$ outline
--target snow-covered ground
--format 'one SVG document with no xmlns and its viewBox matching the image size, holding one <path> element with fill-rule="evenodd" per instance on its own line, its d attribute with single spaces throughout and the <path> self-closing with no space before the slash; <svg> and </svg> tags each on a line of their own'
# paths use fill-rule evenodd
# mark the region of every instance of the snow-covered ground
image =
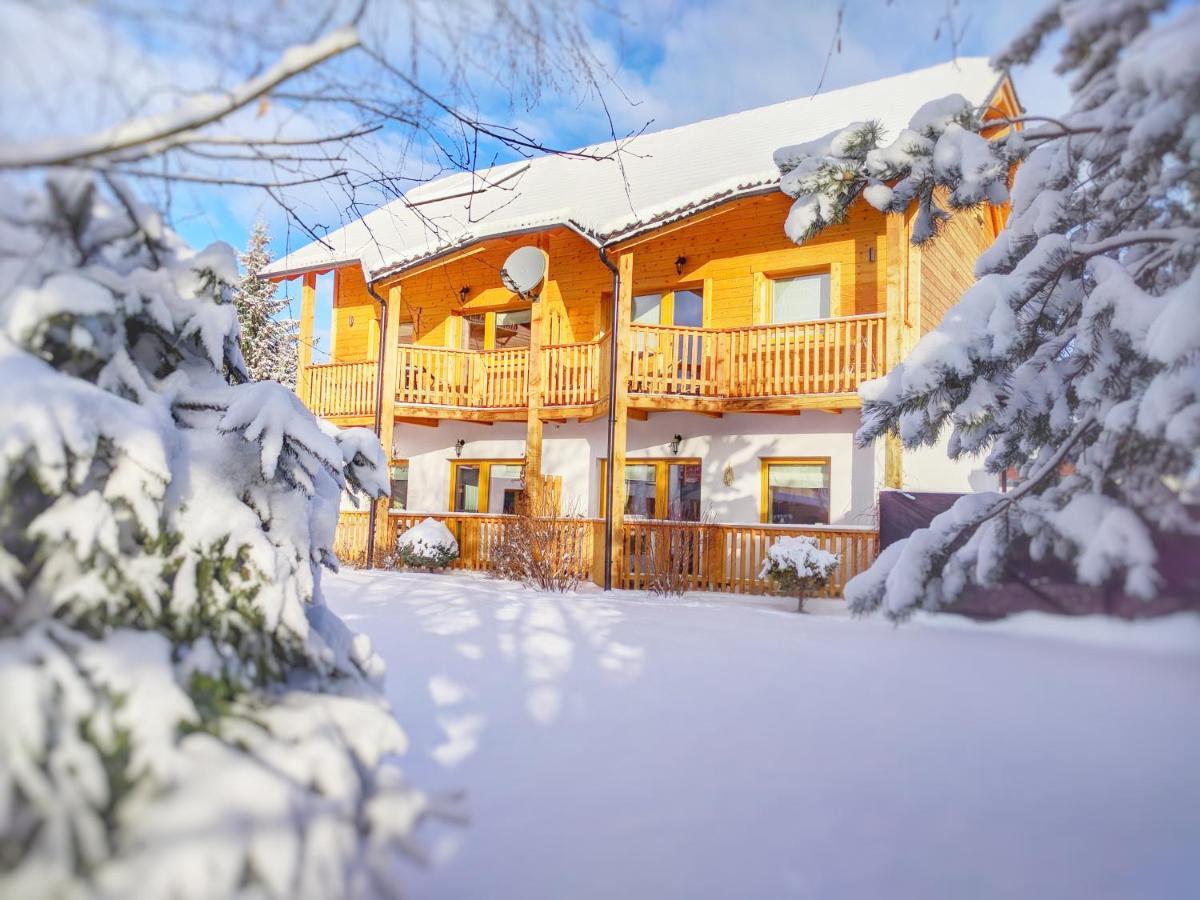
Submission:
<svg viewBox="0 0 1200 900">
<path fill-rule="evenodd" d="M 576 898 L 964 897 L 1145 898 L 1197 896 L 1200 880 L 1200 616 L 1136 624 L 1026 617 L 984 626 L 947 615 L 899 626 L 847 618 L 829 601 L 800 617 L 786 600 L 711 595 L 674 603 L 631 593 L 554 597 L 478 576 L 347 572 L 326 581 L 331 605 L 371 638 L 388 663 L 389 693 L 414 743 L 405 770 L 424 789 L 465 790 L 470 824 L 424 831 L 435 866 L 404 874 L 413 897 Z"/>
</svg>

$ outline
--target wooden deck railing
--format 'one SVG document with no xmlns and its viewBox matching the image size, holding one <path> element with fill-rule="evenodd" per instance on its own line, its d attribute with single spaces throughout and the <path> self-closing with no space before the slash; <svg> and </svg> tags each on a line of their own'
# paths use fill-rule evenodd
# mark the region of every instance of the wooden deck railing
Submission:
<svg viewBox="0 0 1200 900">
<path fill-rule="evenodd" d="M 841 556 L 839 568 L 825 595 L 839 598 L 847 581 L 871 565 L 878 551 L 878 529 L 866 527 L 788 526 L 626 521 L 624 532 L 626 571 L 620 579 L 620 588 L 643 589 L 657 555 L 654 543 L 665 540 L 668 529 L 695 531 L 695 536 L 681 545 L 689 547 L 690 559 L 683 561 L 689 571 L 689 590 L 758 594 L 771 592 L 771 585 L 759 576 L 767 548 L 782 537 L 800 535 L 816 538 L 821 547 Z M 490 551 L 513 516 L 434 513 L 432 517 L 446 523 L 460 544 L 460 556 L 451 567 L 466 570 L 488 570 Z M 365 565 L 368 512 L 344 511 L 340 515 L 334 550 L 345 565 Z M 580 541 L 578 559 L 593 579 L 599 581 L 603 540 L 603 519 L 563 519 Z M 391 513 L 387 528 L 376 537 L 376 563 L 383 565 L 393 556 L 397 536 L 427 517 L 427 513 Z"/>
<path fill-rule="evenodd" d="M 522 407 L 528 402 L 528 352 L 526 348 L 476 351 L 406 345 L 399 348 L 396 400 L 403 404 L 433 405 L 484 409 Z"/>
<path fill-rule="evenodd" d="M 654 566 L 662 564 L 662 548 L 670 532 L 688 531 L 693 533 L 688 540 L 671 540 L 671 552 L 676 555 L 683 547 L 691 558 L 680 562 L 687 567 L 689 589 L 696 590 L 759 594 L 771 592 L 771 586 L 760 574 L 766 550 L 782 537 L 805 536 L 815 538 L 822 548 L 838 554 L 840 558 L 839 568 L 823 595 L 840 598 L 846 581 L 867 568 L 876 557 L 878 546 L 878 530 L 868 527 L 792 526 L 689 523 L 639 520 L 626 520 L 623 537 L 627 565 L 622 577 L 622 587 L 641 589 Z"/>
<path fill-rule="evenodd" d="M 371 415 L 375 412 L 377 366 L 375 362 L 357 362 L 313 365 L 304 369 L 299 394 L 301 401 L 317 416 L 354 416 Z"/>
<path fill-rule="evenodd" d="M 803 395 L 853 393 L 861 382 L 884 374 L 884 315 L 872 314 L 799 323 L 711 329 L 650 325 L 631 325 L 629 391 L 636 395 L 676 395 L 715 399 L 748 399 Z M 395 399 L 401 404 L 479 409 L 520 409 L 528 404 L 528 352 L 526 348 L 476 351 L 408 345 L 399 348 Z M 544 407 L 577 407 L 598 403 L 607 397 L 610 342 L 604 337 L 581 343 L 550 344 L 542 348 Z M 313 366 L 305 370 L 301 397 L 318 416 L 368 415 L 374 412 L 376 365 L 372 362 Z"/>
<path fill-rule="evenodd" d="M 579 406 L 598 402 L 607 395 L 608 377 L 609 341 L 604 336 L 588 342 L 553 344 L 543 347 L 543 385 L 544 393 L 543 406 Z"/>
<path fill-rule="evenodd" d="M 629 391 L 636 394 L 671 394 L 715 398 L 745 398 L 855 392 L 860 383 L 884 374 L 884 314 L 870 314 L 797 323 L 717 329 L 689 328 L 640 324 L 631 326 Z"/>
</svg>

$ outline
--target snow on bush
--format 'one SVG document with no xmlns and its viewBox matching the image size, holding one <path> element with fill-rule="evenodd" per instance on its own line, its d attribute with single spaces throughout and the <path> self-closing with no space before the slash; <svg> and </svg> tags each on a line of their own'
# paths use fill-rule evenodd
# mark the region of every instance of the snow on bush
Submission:
<svg viewBox="0 0 1200 900">
<path fill-rule="evenodd" d="M 948 427 L 950 456 L 985 453 L 988 471 L 1018 470 L 1017 486 L 1005 494 L 968 495 L 924 529 L 890 548 L 845 590 L 852 609 L 863 613 L 882 607 L 894 618 L 954 601 L 970 583 L 994 583 L 1014 551 L 1068 561 L 1081 584 L 1114 584 L 1134 595 L 1152 597 L 1160 583 L 1153 531 L 1196 532 L 1200 526 L 1184 505 L 1200 488 L 1200 179 L 1200 9 L 1184 9 L 1160 23 L 1161 0 L 1126 0 L 1089 4 L 1066 1 L 1051 3 L 997 62 L 1002 67 L 1027 62 L 1054 31 L 1066 33 L 1058 71 L 1072 75 L 1073 109 L 1059 120 L 1026 116 L 1023 129 L 985 140 L 981 113 L 956 96 L 931 103 L 887 146 L 873 123 L 852 125 L 819 141 L 778 151 L 783 189 L 796 198 L 786 231 L 799 242 L 842 218 L 858 195 L 882 211 L 900 214 L 916 203 L 913 242 L 936 240 L 937 225 L 954 210 L 1012 200 L 1008 225 L 977 263 L 978 282 L 885 378 L 863 384 L 862 446 L 891 431 L 909 448 L 933 444 Z M 1009 194 L 1010 165 L 1022 162 Z"/>
<path fill-rule="evenodd" d="M 362 896 L 393 892 L 396 854 L 408 847 L 427 802 L 405 784 L 395 758 L 406 742 L 379 689 L 384 667 L 365 636 L 353 634 L 323 603 L 319 567 L 337 567 L 331 550 L 342 488 L 374 497 L 387 493 L 384 459 L 377 438 L 360 430 L 340 432 L 317 421 L 282 384 L 246 382 L 229 286 L 237 274 L 231 249 L 219 244 L 195 254 L 116 184 L 103 196 L 89 178 L 59 176 L 38 191 L 7 184 L 0 193 L 0 382 L 0 717 L 0 896 L 291 897 Z"/>
<path fill-rule="evenodd" d="M 804 600 L 827 586 L 838 566 L 840 559 L 838 555 L 820 548 L 813 538 L 802 536 L 783 537 L 768 548 L 759 574 L 759 578 L 769 578 L 786 594 L 798 596 L 799 610 L 803 611 Z"/>
<path fill-rule="evenodd" d="M 422 568 L 443 568 L 459 557 L 459 549 L 457 541 L 444 522 L 428 517 L 401 534 L 397 542 L 399 554 L 405 565 Z"/>
</svg>

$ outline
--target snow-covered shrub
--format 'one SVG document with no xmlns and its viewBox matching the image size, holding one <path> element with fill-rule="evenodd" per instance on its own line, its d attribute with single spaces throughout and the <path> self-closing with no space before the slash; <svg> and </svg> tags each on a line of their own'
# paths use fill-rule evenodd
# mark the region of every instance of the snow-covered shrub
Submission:
<svg viewBox="0 0 1200 900">
<path fill-rule="evenodd" d="M 196 254 L 117 185 L 104 195 L 88 177 L 56 177 L 38 191 L 6 183 L 0 193 L 0 604 L 0 896 L 323 897 L 377 895 L 394 890 L 396 852 L 408 847 L 427 802 L 405 784 L 395 758 L 406 742 L 379 689 L 384 667 L 364 635 L 354 635 L 322 601 L 319 568 L 337 566 L 331 549 L 342 488 L 374 497 L 388 490 L 382 449 L 371 432 L 323 426 L 282 384 L 246 382 L 229 286 L 236 274 L 232 250 L 220 244 Z"/>
<path fill-rule="evenodd" d="M 839 556 L 821 548 L 813 538 L 802 536 L 783 537 L 767 549 L 759 577 L 770 579 L 780 591 L 798 598 L 798 610 L 803 611 L 805 600 L 827 587 L 839 564 Z"/>
<path fill-rule="evenodd" d="M 1185 502 L 1200 495 L 1200 65 L 1200 8 L 1183 8 L 1156 22 L 1163 0 L 1112 0 L 1103 4 L 1063 0 L 1051 3 L 997 61 L 1000 68 L 1028 62 L 1052 33 L 1064 32 L 1058 72 L 1071 76 L 1072 109 L 1059 119 L 1023 116 L 1022 128 L 989 139 L 980 134 L 983 113 L 956 96 L 926 105 L 893 143 L 883 145 L 877 128 L 856 124 L 816 142 L 778 151 L 784 189 L 796 198 L 787 233 L 803 241 L 839 218 L 858 196 L 882 211 L 900 214 L 916 203 L 914 241 L 934 240 L 947 211 L 1012 200 L 1008 225 L 977 263 L 977 283 L 885 378 L 862 384 L 863 422 L 856 439 L 864 446 L 891 431 L 911 448 L 934 444 L 948 427 L 951 457 L 986 453 L 985 466 L 994 474 L 1017 469 L 1017 486 L 1004 494 L 970 494 L 907 540 L 892 545 L 845 589 L 852 610 L 865 613 L 881 607 L 894 618 L 955 601 L 970 583 L 992 584 L 1004 577 L 1006 561 L 1015 554 L 1068 561 L 1082 584 L 1115 586 L 1134 596 L 1153 597 L 1161 583 L 1154 533 L 1200 531 Z M 1009 194 L 1010 164 L 1022 161 Z"/>
<path fill-rule="evenodd" d="M 456 538 L 444 523 L 431 517 L 427 518 L 401 534 L 397 541 L 399 555 L 404 564 L 411 567 L 437 569 L 443 568 L 459 557 L 459 548 Z"/>
</svg>

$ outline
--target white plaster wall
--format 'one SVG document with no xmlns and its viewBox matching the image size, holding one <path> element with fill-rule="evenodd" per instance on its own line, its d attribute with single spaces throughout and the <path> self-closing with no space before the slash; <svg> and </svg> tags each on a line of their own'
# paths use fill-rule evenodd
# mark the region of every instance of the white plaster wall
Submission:
<svg viewBox="0 0 1200 900">
<path fill-rule="evenodd" d="M 646 421 L 628 422 L 627 459 L 671 456 L 669 443 L 676 432 L 684 437 L 678 456 L 701 459 L 703 506 L 721 523 L 754 523 L 759 521 L 762 457 L 830 457 L 831 466 L 831 524 L 869 524 L 874 523 L 876 455 L 874 448 L 855 449 L 852 436 L 860 418 L 855 410 L 836 415 L 813 411 L 798 416 L 730 415 L 717 419 L 685 413 L 655 413 Z M 454 459 L 454 442 L 461 437 L 467 441 L 461 459 L 518 458 L 524 455 L 524 423 L 498 423 L 492 426 L 446 421 L 434 428 L 398 424 L 395 433 L 395 457 L 409 459 L 409 508 L 415 511 L 445 511 L 448 507 L 450 462 Z M 588 515 L 599 515 L 599 460 L 606 455 L 606 422 L 585 423 L 546 424 L 543 439 L 543 473 L 562 476 L 564 510 L 576 502 Z M 726 465 L 733 467 L 733 485 L 725 486 L 723 478 Z"/>
<path fill-rule="evenodd" d="M 912 450 L 906 449 L 903 454 L 902 479 L 905 490 L 916 492 L 941 492 L 964 493 L 999 490 L 999 476 L 984 471 L 984 455 L 961 457 L 957 460 L 950 460 L 947 451 L 950 429 L 946 429 L 936 445 Z"/>
</svg>

